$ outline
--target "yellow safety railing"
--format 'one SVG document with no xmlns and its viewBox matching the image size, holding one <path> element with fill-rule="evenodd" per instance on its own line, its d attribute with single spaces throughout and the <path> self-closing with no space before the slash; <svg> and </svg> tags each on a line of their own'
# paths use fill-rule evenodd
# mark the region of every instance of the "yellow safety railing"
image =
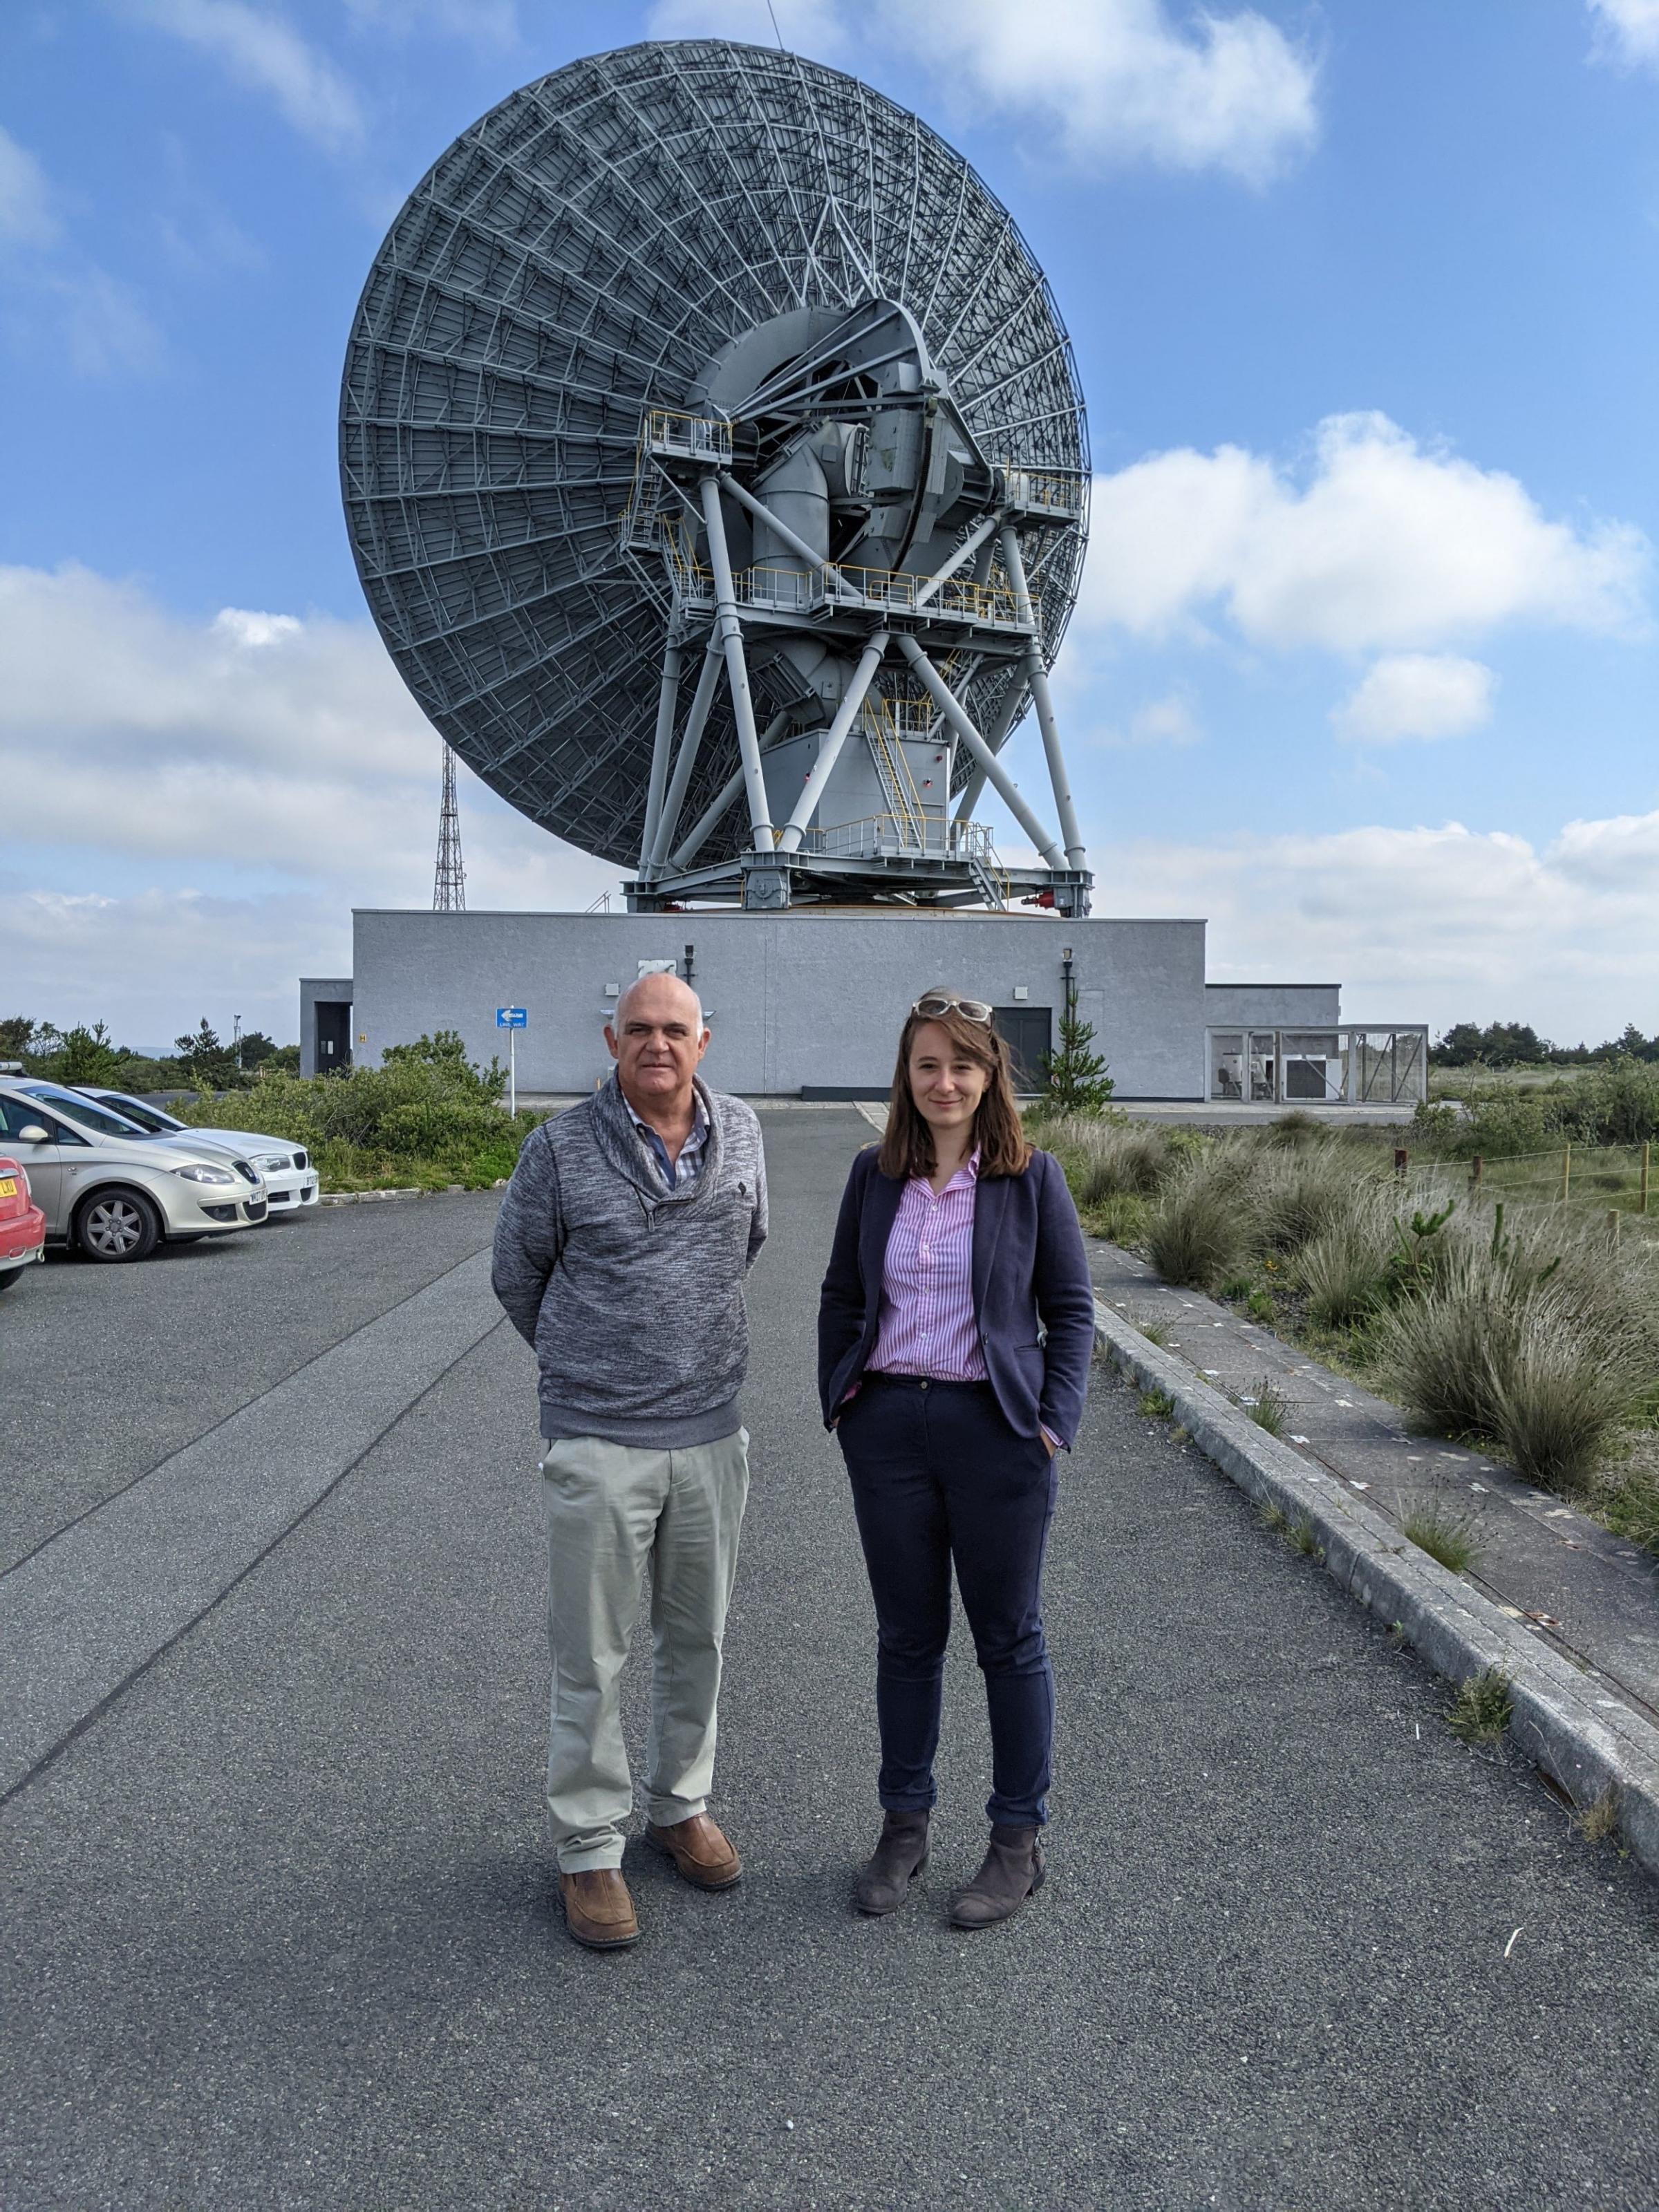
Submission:
<svg viewBox="0 0 1659 2212">
<path fill-rule="evenodd" d="M 652 450 L 692 459 L 729 465 L 733 454 L 732 427 L 729 422 L 667 410 L 648 410 L 644 419 L 642 443 Z"/>
<path fill-rule="evenodd" d="M 1070 518 L 1080 517 L 1084 504 L 1085 480 L 1080 472 L 1032 469 L 1014 462 L 998 463 L 1011 504 L 1028 511 Z"/>
<path fill-rule="evenodd" d="M 1020 628 L 1012 592 L 1000 584 L 976 585 L 953 578 L 937 588 L 927 600 L 918 604 L 918 593 L 928 579 L 904 572 L 841 568 L 827 563 L 813 568 L 761 565 L 734 572 L 733 583 L 737 603 L 775 611 L 806 613 L 827 606 L 873 605 L 892 612 L 938 613 L 994 627 Z M 681 598 L 695 606 L 714 605 L 713 574 L 689 551 L 683 519 L 663 515 L 658 526 L 658 539 L 672 570 Z"/>
<path fill-rule="evenodd" d="M 1018 627 L 1018 617 L 1012 592 L 1005 584 L 980 584 L 954 577 L 934 587 L 924 601 L 920 596 L 930 580 L 925 574 L 849 567 L 823 570 L 826 581 L 825 598 L 832 603 L 855 604 L 857 600 L 892 611 L 953 615 L 987 625 Z"/>
</svg>

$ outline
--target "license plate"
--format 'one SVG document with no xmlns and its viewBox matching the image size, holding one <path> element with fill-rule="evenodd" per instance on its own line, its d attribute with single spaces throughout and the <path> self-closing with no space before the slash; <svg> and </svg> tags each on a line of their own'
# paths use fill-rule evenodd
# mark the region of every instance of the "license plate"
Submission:
<svg viewBox="0 0 1659 2212">
<path fill-rule="evenodd" d="M 0 1176 L 0 1197 L 11 1197 L 15 1195 L 17 1191 L 16 1178 L 9 1176 Z"/>
</svg>

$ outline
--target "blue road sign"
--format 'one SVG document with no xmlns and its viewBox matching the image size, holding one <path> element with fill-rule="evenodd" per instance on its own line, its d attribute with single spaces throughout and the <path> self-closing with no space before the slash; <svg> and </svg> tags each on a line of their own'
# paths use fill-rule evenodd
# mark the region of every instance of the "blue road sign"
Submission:
<svg viewBox="0 0 1659 2212">
<path fill-rule="evenodd" d="M 499 1028 L 516 1030 L 527 1028 L 527 1010 L 521 1007 L 498 1007 L 495 1012 L 495 1022 Z"/>
</svg>

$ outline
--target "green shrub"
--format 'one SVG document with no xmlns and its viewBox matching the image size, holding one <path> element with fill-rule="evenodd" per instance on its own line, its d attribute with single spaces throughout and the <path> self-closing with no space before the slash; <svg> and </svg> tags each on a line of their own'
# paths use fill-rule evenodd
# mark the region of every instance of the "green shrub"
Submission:
<svg viewBox="0 0 1659 2212">
<path fill-rule="evenodd" d="M 511 1172 L 524 1137 L 540 1117 L 526 1112 L 511 1121 L 499 1103 L 503 1080 L 498 1066 L 482 1069 L 467 1062 L 462 1041 L 451 1032 L 386 1050 L 381 1067 L 357 1066 L 337 1075 L 305 1079 L 283 1073 L 267 1075 L 240 1109 L 265 1132 L 312 1149 L 325 1183 L 334 1188 L 398 1184 L 489 1183 Z M 201 1127 L 223 1121 L 225 1105 L 209 1097 L 179 1109 L 179 1119 Z"/>
<path fill-rule="evenodd" d="M 1583 1141 L 1621 1146 L 1638 1145 L 1659 1136 L 1659 1066 L 1622 1055 L 1607 1066 L 1588 1071 L 1574 1085 L 1569 1107 L 1561 1114 L 1562 1125 Z"/>
</svg>

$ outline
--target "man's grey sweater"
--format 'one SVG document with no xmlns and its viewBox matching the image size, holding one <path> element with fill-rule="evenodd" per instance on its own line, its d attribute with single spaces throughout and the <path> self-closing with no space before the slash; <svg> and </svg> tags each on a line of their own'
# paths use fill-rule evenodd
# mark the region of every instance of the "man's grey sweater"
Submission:
<svg viewBox="0 0 1659 2212">
<path fill-rule="evenodd" d="M 592 1435 L 629 1444 L 672 1449 L 722 1438 L 738 1427 L 737 1397 L 745 1373 L 749 1346 L 743 1277 L 767 1236 L 767 1194 L 759 1121 L 747 1105 L 696 1084 L 709 1120 L 702 1173 L 682 1188 L 669 1191 L 635 1133 L 614 1073 L 595 1096 L 537 1128 L 526 1141 L 497 1220 L 491 1281 L 501 1304 L 538 1355 L 543 1434 L 550 1439 Z"/>
</svg>

